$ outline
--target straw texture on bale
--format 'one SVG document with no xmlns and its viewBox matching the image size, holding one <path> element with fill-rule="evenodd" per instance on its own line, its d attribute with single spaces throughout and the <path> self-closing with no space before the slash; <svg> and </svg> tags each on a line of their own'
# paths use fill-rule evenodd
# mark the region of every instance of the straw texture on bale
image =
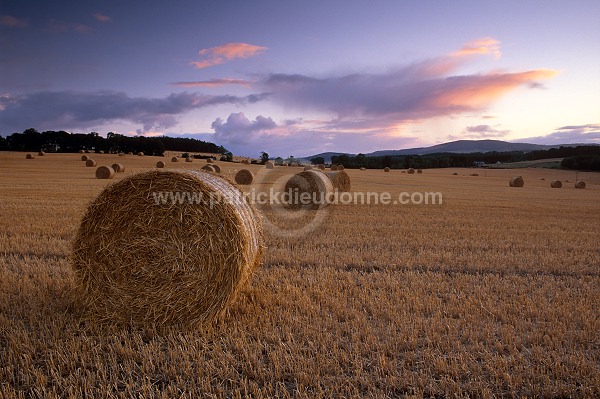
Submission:
<svg viewBox="0 0 600 399">
<path fill-rule="evenodd" d="M 215 164 L 211 164 L 211 165 L 216 173 L 221 173 L 221 169 L 219 165 Z"/>
<path fill-rule="evenodd" d="M 193 158 L 191 156 L 186 158 L 185 157 L 185 162 L 193 162 Z"/>
<path fill-rule="evenodd" d="M 112 168 L 115 172 L 120 173 L 124 172 L 125 170 L 125 168 L 123 164 L 118 163 L 114 163 L 113 165 L 112 163 Z"/>
<path fill-rule="evenodd" d="M 388 167 L 386 167 L 382 170 L 385 172 L 390 172 L 390 168 Z"/>
<path fill-rule="evenodd" d="M 270 161 L 267 161 L 265 164 L 266 169 L 274 169 L 274 163 Z"/>
<path fill-rule="evenodd" d="M 583 181 L 577 181 L 575 184 L 575 188 L 581 189 L 585 189 L 586 187 L 586 183 Z"/>
<path fill-rule="evenodd" d="M 44 152 L 40 151 L 39 153 L 38 151 L 38 156 L 43 156 L 46 154 Z"/>
<path fill-rule="evenodd" d="M 208 172 L 216 172 L 216 168 L 215 170 L 214 165 L 212 165 L 206 164 L 208 165 L 204 165 L 201 169 Z"/>
<path fill-rule="evenodd" d="M 33 159 L 36 157 L 32 154 L 27 154 L 26 157 L 26 159 Z"/>
<path fill-rule="evenodd" d="M 171 159 L 171 162 L 179 162 L 179 158 L 175 156 L 174 155 Z"/>
<path fill-rule="evenodd" d="M 310 209 L 314 210 L 322 208 L 328 205 L 333 200 L 334 194 L 334 188 L 328 176 L 320 171 L 311 170 L 298 173 L 291 177 L 286 183 L 284 190 L 285 193 L 292 193 L 292 197 L 287 205 L 292 209 Z M 310 200 L 305 203 L 295 200 L 296 195 L 300 198 L 308 195 L 303 193 L 308 193 Z"/>
<path fill-rule="evenodd" d="M 241 169 L 236 173 L 235 178 L 235 182 L 241 185 L 251 185 L 254 180 L 254 176 L 252 172 L 246 169 Z"/>
<path fill-rule="evenodd" d="M 165 168 L 166 165 L 164 161 L 159 161 L 156 163 L 156 167 L 159 168 Z"/>
<path fill-rule="evenodd" d="M 349 192 L 351 189 L 351 181 L 349 176 L 346 172 L 342 170 L 342 171 L 339 170 L 334 172 L 326 172 L 326 174 L 330 180 L 334 188 L 341 192 Z"/>
<path fill-rule="evenodd" d="M 144 156 L 144 153 L 142 152 L 138 152 L 138 154 L 136 155 L 140 156 Z"/>
<path fill-rule="evenodd" d="M 110 179 L 114 177 L 115 171 L 112 167 L 105 166 L 101 166 L 96 169 L 96 170 L 95 174 L 97 179 Z"/>
<path fill-rule="evenodd" d="M 97 163 L 95 160 L 91 159 L 87 159 L 85 164 L 87 168 L 88 167 L 94 167 L 98 164 Z"/>
<path fill-rule="evenodd" d="M 323 164 L 319 164 L 318 167 L 319 170 L 325 170 L 325 165 Z"/>
<path fill-rule="evenodd" d="M 122 325 L 153 326 L 174 326 L 192 329 L 218 318 L 234 300 L 262 259 L 263 245 L 260 219 L 250 204 L 235 199 L 243 195 L 236 186 L 215 175 L 199 171 L 164 171 L 154 170 L 133 175 L 110 185 L 89 205 L 74 240 L 71 262 L 75 275 L 75 292 L 79 303 L 84 306 L 84 317 L 94 322 Z M 170 201 L 156 203 L 152 194 L 157 192 L 180 192 L 196 193 L 204 198 L 223 198 L 219 201 L 209 203 L 186 201 L 175 205 Z"/>
<path fill-rule="evenodd" d="M 562 182 L 559 180 L 553 180 L 550 185 L 552 189 L 553 188 L 562 188 Z"/>
<path fill-rule="evenodd" d="M 510 179 L 509 184 L 510 187 L 524 187 L 524 180 L 521 176 L 517 176 Z"/>
<path fill-rule="evenodd" d="M 331 171 L 337 171 L 338 169 L 337 165 L 332 164 L 330 168 Z"/>
<path fill-rule="evenodd" d="M 408 174 L 413 174 L 415 173 L 415 169 L 411 168 L 410 167 L 407 171 Z"/>
</svg>

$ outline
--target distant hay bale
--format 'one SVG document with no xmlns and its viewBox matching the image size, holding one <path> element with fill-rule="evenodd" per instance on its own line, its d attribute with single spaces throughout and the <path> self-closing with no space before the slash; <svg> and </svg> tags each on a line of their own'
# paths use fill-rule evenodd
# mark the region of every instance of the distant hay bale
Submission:
<svg viewBox="0 0 600 399">
<path fill-rule="evenodd" d="M 251 185 L 254 180 L 254 176 L 252 172 L 246 169 L 241 169 L 236 173 L 235 178 L 235 182 L 241 185 Z"/>
<path fill-rule="evenodd" d="M 221 173 L 221 169 L 219 165 L 217 164 L 213 164 L 209 165 L 212 166 L 212 167 L 216 173 Z"/>
<path fill-rule="evenodd" d="M 411 168 L 410 167 L 407 171 L 408 174 L 413 174 L 415 173 L 415 169 Z"/>
<path fill-rule="evenodd" d="M 365 171 L 367 169 L 365 167 L 361 167 L 360 169 L 361 171 Z"/>
<path fill-rule="evenodd" d="M 46 154 L 42 151 L 40 151 L 39 153 L 38 151 L 38 156 L 43 156 Z"/>
<path fill-rule="evenodd" d="M 193 157 L 190 156 L 190 157 L 185 158 L 185 162 L 193 162 Z"/>
<path fill-rule="evenodd" d="M 204 165 L 201 169 L 208 172 L 212 172 L 215 173 L 216 171 L 217 170 L 213 167 L 216 165 L 212 165 L 206 164 L 208 165 Z"/>
<path fill-rule="evenodd" d="M 164 161 L 158 161 L 156 164 L 156 168 L 165 168 L 166 165 Z"/>
<path fill-rule="evenodd" d="M 524 180 L 521 176 L 517 176 L 510 179 L 509 184 L 510 187 L 524 187 Z"/>
<path fill-rule="evenodd" d="M 473 173 L 471 174 L 470 175 L 470 176 L 474 176 L 475 177 L 479 176 L 478 173 Z"/>
<path fill-rule="evenodd" d="M 338 172 L 339 171 L 343 171 L 345 169 L 344 165 L 339 164 L 337 167 Z"/>
<path fill-rule="evenodd" d="M 351 181 L 349 176 L 346 172 L 342 170 L 342 171 L 339 170 L 334 172 L 324 172 L 330 180 L 334 188 L 341 192 L 349 192 L 351 189 Z"/>
<path fill-rule="evenodd" d="M 110 179 L 114 177 L 115 171 L 112 167 L 105 166 L 101 166 L 96 169 L 96 170 L 95 174 L 97 179 Z"/>
<path fill-rule="evenodd" d="M 133 155 L 133 152 L 128 152 L 128 155 Z"/>
<path fill-rule="evenodd" d="M 286 183 L 284 190 L 287 196 L 291 192 L 291 198 L 288 198 L 287 205 L 290 208 L 295 210 L 304 209 L 315 210 L 327 206 L 334 199 L 334 187 L 329 177 L 320 171 L 310 170 L 298 173 L 291 177 Z"/>
<path fill-rule="evenodd" d="M 577 181 L 575 184 L 575 188 L 581 189 L 585 189 L 586 187 L 586 183 L 583 181 Z"/>
<path fill-rule="evenodd" d="M 207 158 L 207 163 L 213 163 L 213 159 L 211 158 Z"/>
<path fill-rule="evenodd" d="M 84 149 L 80 150 L 79 151 L 80 154 L 84 154 L 86 152 L 83 150 Z"/>
<path fill-rule="evenodd" d="M 121 173 L 125 171 L 125 168 L 123 164 L 117 163 L 115 163 L 111 166 L 114 171 L 118 173 Z"/>
<path fill-rule="evenodd" d="M 136 155 L 140 156 L 144 156 L 144 152 L 138 152 L 138 154 Z"/>
<path fill-rule="evenodd" d="M 540 180 L 545 181 L 546 179 L 545 178 L 541 178 Z"/>
<path fill-rule="evenodd" d="M 382 170 L 385 172 L 390 172 L 390 168 L 388 167 L 386 167 Z"/>
<path fill-rule="evenodd" d="M 402 174 L 406 174 L 406 170 L 402 170 L 401 172 Z"/>
<path fill-rule="evenodd" d="M 337 165 L 332 164 L 330 168 L 331 171 L 337 171 L 338 169 Z"/>
<path fill-rule="evenodd" d="M 423 170 L 421 169 L 417 169 L 417 173 L 420 174 L 424 173 L 423 172 Z"/>
<path fill-rule="evenodd" d="M 295 167 L 296 167 L 300 166 L 298 162 L 292 162 L 291 161 L 290 166 Z"/>
<path fill-rule="evenodd" d="M 118 155 L 119 156 L 123 156 L 126 155 L 122 152 L 119 152 Z"/>
<path fill-rule="evenodd" d="M 266 169 L 274 169 L 274 163 L 270 161 L 267 161 L 265 164 Z"/>
<path fill-rule="evenodd" d="M 247 159 L 245 159 L 240 162 L 243 164 L 250 164 L 250 161 Z"/>
<path fill-rule="evenodd" d="M 171 159 L 171 162 L 179 162 L 179 158 L 175 156 L 174 155 Z"/>
<path fill-rule="evenodd" d="M 239 188 L 218 176 L 200 171 L 162 171 L 154 170 L 133 175 L 108 186 L 88 207 L 79 227 L 72 248 L 71 264 L 74 272 L 76 301 L 83 306 L 83 315 L 89 321 L 104 324 L 147 326 L 172 326 L 193 329 L 221 317 L 262 261 L 263 247 L 262 230 L 259 217 L 250 203 L 235 200 L 244 196 Z M 206 198 L 221 198 L 211 203 L 187 201 L 175 204 L 170 201 L 157 202 L 154 196 L 157 192 L 197 193 Z"/>
<path fill-rule="evenodd" d="M 562 182 L 559 180 L 552 180 L 550 186 L 552 188 L 562 188 Z"/>
<path fill-rule="evenodd" d="M 90 158 L 86 155 L 82 155 L 81 157 L 81 161 L 86 161 Z"/>
<path fill-rule="evenodd" d="M 459 175 L 457 174 L 459 173 L 456 172 L 452 173 L 452 175 Z"/>
<path fill-rule="evenodd" d="M 304 167 L 304 171 L 311 170 L 314 168 L 310 165 L 308 165 Z"/>
<path fill-rule="evenodd" d="M 27 154 L 26 157 L 26 159 L 33 159 L 36 157 L 32 154 Z"/>
<path fill-rule="evenodd" d="M 95 160 L 91 159 L 87 159 L 85 164 L 87 168 L 88 167 L 96 167 L 97 163 Z"/>
<path fill-rule="evenodd" d="M 317 166 L 319 170 L 325 170 L 325 165 L 323 164 L 318 164 L 318 166 Z"/>
</svg>

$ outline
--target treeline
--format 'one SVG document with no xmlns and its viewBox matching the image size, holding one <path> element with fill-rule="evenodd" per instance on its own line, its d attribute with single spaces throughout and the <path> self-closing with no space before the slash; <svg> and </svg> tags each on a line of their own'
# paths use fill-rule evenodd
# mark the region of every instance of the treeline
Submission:
<svg viewBox="0 0 600 399">
<path fill-rule="evenodd" d="M 417 169 L 459 167 L 470 167 L 483 164 L 507 163 L 552 158 L 565 158 L 562 165 L 564 168 L 597 170 L 597 162 L 600 157 L 600 146 L 586 146 L 568 147 L 562 146 L 558 148 L 528 152 L 515 151 L 511 152 L 459 153 L 438 153 L 422 155 L 402 155 L 369 157 L 363 154 L 352 156 L 346 155 L 332 156 L 332 164 L 341 164 L 348 168 L 358 168 L 362 167 L 378 169 L 389 167 L 393 169 L 404 169 L 413 168 Z M 321 158 L 310 159 L 314 163 L 323 163 Z"/>
<path fill-rule="evenodd" d="M 41 133 L 32 128 L 20 133 L 14 133 L 4 138 L 0 136 L 0 150 L 25 151 L 64 152 L 62 153 L 77 152 L 81 150 L 91 150 L 112 153 L 127 152 L 143 152 L 148 155 L 161 155 L 166 151 L 198 152 L 219 153 L 223 154 L 227 152 L 225 148 L 212 143 L 190 138 L 159 137 L 129 136 L 108 132 L 106 139 L 95 132 L 87 133 L 69 133 L 65 131 L 46 131 Z"/>
</svg>

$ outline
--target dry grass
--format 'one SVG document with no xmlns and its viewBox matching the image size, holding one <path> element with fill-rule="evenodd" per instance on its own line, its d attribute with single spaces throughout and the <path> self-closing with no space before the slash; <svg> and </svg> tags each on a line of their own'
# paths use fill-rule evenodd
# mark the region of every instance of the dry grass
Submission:
<svg viewBox="0 0 600 399">
<path fill-rule="evenodd" d="M 238 397 L 483 397 L 563 397 L 594 398 L 600 396 L 600 253 L 597 246 L 600 241 L 600 175 L 541 169 L 483 171 L 478 179 L 469 178 L 470 169 L 430 169 L 417 180 L 397 172 L 382 176 L 380 170 L 349 171 L 354 191 L 390 192 L 441 191 L 445 200 L 441 206 L 360 205 L 328 207 L 327 222 L 309 235 L 300 237 L 267 236 L 265 266 L 257 270 L 250 286 L 239 297 L 221 323 L 192 332 L 109 327 L 102 329 L 80 322 L 77 303 L 71 294 L 74 277 L 69 264 L 70 246 L 87 205 L 108 183 L 94 178 L 72 155 L 48 154 L 43 163 L 27 161 L 22 153 L 0 153 L 0 397 L 143 397 L 147 398 Z M 128 157 L 127 171 L 114 177 L 118 181 L 135 172 L 152 169 L 156 160 L 152 157 Z M 551 190 L 548 180 L 586 180 L 586 190 Z M 261 165 L 248 165 L 253 172 L 268 171 L 264 188 L 290 171 L 287 167 L 266 171 Z M 506 182 L 517 173 L 528 181 L 520 191 L 509 188 Z M 116 161 L 117 155 L 94 155 L 105 165 Z M 223 163 L 224 173 L 234 172 L 236 164 Z M 178 163 L 172 168 L 185 169 L 186 163 Z"/>
</svg>

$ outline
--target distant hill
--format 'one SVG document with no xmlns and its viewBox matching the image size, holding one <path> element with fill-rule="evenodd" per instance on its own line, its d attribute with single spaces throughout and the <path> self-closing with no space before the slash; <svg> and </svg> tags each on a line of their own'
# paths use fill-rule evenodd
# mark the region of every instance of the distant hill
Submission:
<svg viewBox="0 0 600 399">
<path fill-rule="evenodd" d="M 545 145 L 526 143 L 515 143 L 498 140 L 459 140 L 427 147 L 414 148 L 395 150 L 382 150 L 364 154 L 368 157 L 376 156 L 397 155 L 423 155 L 437 153 L 472 153 L 479 152 L 483 153 L 488 152 L 510 152 L 514 151 L 525 152 L 529 152 L 539 150 L 545 150 L 562 146 L 576 146 L 581 144 L 569 144 Z M 302 158 L 309 159 L 316 157 L 324 157 L 326 163 L 331 162 L 331 157 L 347 153 L 328 152 L 309 156 Z M 356 154 L 348 154 L 347 155 L 353 156 Z"/>
</svg>

